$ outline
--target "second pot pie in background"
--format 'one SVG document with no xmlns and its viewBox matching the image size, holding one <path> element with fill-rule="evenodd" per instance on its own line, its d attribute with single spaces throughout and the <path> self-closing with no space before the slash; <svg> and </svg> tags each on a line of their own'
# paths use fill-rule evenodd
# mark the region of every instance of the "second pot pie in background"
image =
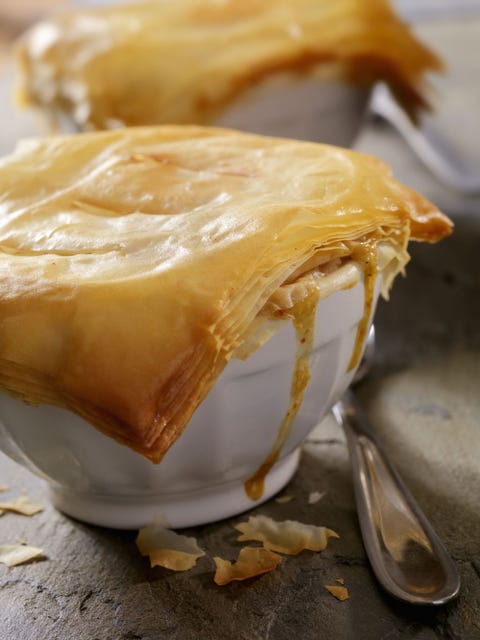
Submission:
<svg viewBox="0 0 480 640">
<path fill-rule="evenodd" d="M 332 85 L 339 82 L 352 86 L 368 88 L 380 81 L 387 83 L 399 102 L 413 117 L 425 105 L 425 73 L 443 67 L 435 54 L 417 40 L 406 25 L 398 18 L 387 0 L 166 0 L 60 13 L 40 23 L 25 34 L 18 46 L 20 73 L 18 95 L 21 103 L 42 108 L 55 123 L 65 116 L 79 129 L 100 129 L 124 126 L 179 123 L 213 124 L 217 122 L 264 133 L 285 134 L 282 130 L 262 130 L 250 121 L 249 126 L 239 126 L 236 121 L 222 121 L 221 116 L 240 100 L 260 88 L 292 83 L 290 91 L 295 92 L 295 81 Z M 280 110 L 285 106 L 276 104 L 269 114 L 274 118 L 277 105 Z M 311 93 L 299 100 L 310 100 Z"/>
<path fill-rule="evenodd" d="M 186 126 L 167 126 L 92 133 L 25 141 L 14 154 L 0 161 L 0 388 L 29 403 L 58 405 L 81 415 L 98 429 L 158 463 L 187 426 L 191 417 L 232 357 L 248 357 L 271 333 L 262 331 L 270 320 L 291 319 L 309 347 L 317 299 L 365 280 L 365 306 L 357 341 L 370 320 L 371 289 L 379 273 L 385 293 L 408 259 L 406 248 L 409 239 L 435 242 L 451 232 L 451 222 L 425 199 L 393 179 L 384 163 L 365 155 L 325 145 L 251 135 L 227 130 Z M 300 386 L 308 384 L 308 353 L 298 376 Z M 353 354 L 352 367 L 358 362 L 359 350 Z"/>
</svg>

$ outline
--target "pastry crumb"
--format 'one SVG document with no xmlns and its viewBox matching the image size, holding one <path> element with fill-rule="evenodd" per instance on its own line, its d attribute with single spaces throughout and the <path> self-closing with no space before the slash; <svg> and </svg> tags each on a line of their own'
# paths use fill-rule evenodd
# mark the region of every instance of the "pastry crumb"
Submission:
<svg viewBox="0 0 480 640">
<path fill-rule="evenodd" d="M 214 580 L 217 585 L 223 586 L 233 581 L 241 581 L 261 575 L 274 570 L 282 560 L 281 556 L 263 547 L 253 547 L 247 546 L 240 550 L 237 561 L 233 563 L 218 557 L 213 558 L 216 566 L 216 570 Z"/>
<path fill-rule="evenodd" d="M 36 547 L 21 544 L 19 545 L 0 545 L 0 563 L 4 563 L 7 567 L 11 567 L 27 563 L 33 560 L 43 557 L 44 551 L 43 549 Z"/>
<path fill-rule="evenodd" d="M 265 516 L 251 516 L 247 522 L 238 523 L 235 528 L 242 533 L 237 539 L 241 541 L 254 540 L 262 543 L 265 548 L 287 555 L 298 555 L 302 550 L 323 551 L 326 547 L 330 537 L 339 538 L 337 533 L 325 527 L 305 524 L 297 521 L 290 520 L 279 522 Z"/>
<path fill-rule="evenodd" d="M 349 599 L 349 594 L 348 590 L 345 586 L 331 585 L 324 585 L 327 591 L 338 600 L 343 601 Z"/>
<path fill-rule="evenodd" d="M 326 494 L 326 492 L 322 492 L 314 491 L 309 494 L 308 499 L 308 504 L 314 504 L 316 503 L 323 498 Z"/>
<path fill-rule="evenodd" d="M 160 566 L 175 571 L 186 571 L 194 567 L 199 557 L 205 556 L 205 552 L 199 547 L 195 538 L 178 534 L 171 530 L 157 523 L 153 523 L 139 530 L 136 540 L 136 544 L 141 554 L 145 556 L 149 556 L 151 567 Z"/>
<path fill-rule="evenodd" d="M 8 511 L 23 515 L 30 516 L 34 515 L 42 511 L 44 507 L 40 504 L 31 502 L 27 496 L 22 496 L 8 501 L 0 502 L 0 511 Z"/>
</svg>

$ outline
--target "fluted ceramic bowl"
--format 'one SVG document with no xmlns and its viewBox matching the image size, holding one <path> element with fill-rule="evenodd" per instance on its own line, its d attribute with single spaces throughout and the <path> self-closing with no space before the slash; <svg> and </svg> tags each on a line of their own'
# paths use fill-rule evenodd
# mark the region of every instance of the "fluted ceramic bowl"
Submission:
<svg viewBox="0 0 480 640">
<path fill-rule="evenodd" d="M 240 513 L 269 498 L 287 483 L 297 468 L 301 444 L 351 382 L 354 370 L 347 371 L 356 337 L 357 327 L 364 310 L 364 290 L 362 282 L 352 288 L 336 292 L 320 301 L 317 309 L 315 344 L 311 357 L 311 377 L 303 402 L 277 462 L 266 476 L 264 493 L 255 501 L 246 494 L 245 483 L 255 472 L 271 450 L 289 401 L 290 387 L 295 360 L 296 338 L 291 323 L 287 321 L 278 332 L 246 361 L 232 359 L 210 393 L 194 414 L 188 427 L 159 464 L 154 464 L 135 452 L 104 435 L 78 416 L 65 410 L 47 405 L 31 406 L 0 392 L 0 448 L 11 457 L 46 480 L 54 504 L 64 513 L 94 524 L 120 528 L 138 528 L 159 517 L 173 527 L 193 526 Z"/>
<path fill-rule="evenodd" d="M 240 95 L 212 125 L 228 127 L 260 134 L 320 142 L 345 147 L 352 145 L 363 123 L 370 97 L 370 89 L 342 81 L 324 80 L 289 74 L 278 74 Z M 0 137 L 0 153 L 11 152 L 19 138 L 45 134 L 50 132 L 46 120 L 39 118 L 35 110 L 20 110 L 15 108 L 12 100 L 14 80 L 14 70 L 8 70 L 0 81 L 0 114 L 9 124 Z M 57 124 L 63 133 L 76 133 L 78 129 L 68 116 L 59 115 Z"/>
<path fill-rule="evenodd" d="M 10 456 L 47 480 L 54 504 L 65 513 L 94 524 L 122 528 L 137 528 L 160 516 L 174 528 L 204 523 L 239 513 L 272 496 L 288 482 L 298 465 L 300 445 L 348 385 L 355 371 L 347 371 L 354 343 L 357 325 L 363 313 L 363 284 L 335 294 L 319 302 L 315 349 L 312 359 L 312 379 L 288 440 L 277 463 L 266 476 L 264 493 L 256 501 L 248 497 L 244 485 L 271 450 L 289 400 L 289 392 L 294 363 L 295 339 L 293 328 L 288 324 L 246 362 L 232 359 L 213 389 L 195 413 L 187 429 L 158 466 L 99 432 L 79 417 L 65 410 L 49 406 L 32 407 L 0 392 L 0 448 Z M 226 111 L 216 124 L 265 134 L 321 141 L 343 146 L 349 146 L 359 130 L 368 98 L 368 92 L 351 84 L 280 75 L 249 91 Z"/>
</svg>

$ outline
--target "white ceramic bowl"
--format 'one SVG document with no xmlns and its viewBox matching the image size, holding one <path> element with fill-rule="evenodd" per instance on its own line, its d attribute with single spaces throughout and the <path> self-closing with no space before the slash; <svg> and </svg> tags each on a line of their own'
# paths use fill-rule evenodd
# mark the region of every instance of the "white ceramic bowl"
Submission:
<svg viewBox="0 0 480 640">
<path fill-rule="evenodd" d="M 244 483 L 255 471 L 270 451 L 288 403 L 296 340 L 292 327 L 287 325 L 246 362 L 232 360 L 210 394 L 196 412 L 186 430 L 159 465 L 154 465 L 136 453 L 100 433 L 79 417 L 61 409 L 49 406 L 31 407 L 0 392 L 0 448 L 10 456 L 47 480 L 54 504 L 65 513 L 94 524 L 122 528 L 138 528 L 161 516 L 172 528 L 197 525 L 239 513 L 270 497 L 286 484 L 297 468 L 300 444 L 349 384 L 354 372 L 347 373 L 357 325 L 363 313 L 363 284 L 334 294 L 319 303 L 316 345 L 312 361 L 312 377 L 303 403 L 280 459 L 267 476 L 264 495 L 256 503 L 246 495 Z M 281 75 L 248 92 L 225 112 L 215 124 L 266 134 L 327 142 L 343 146 L 350 145 L 359 130 L 368 98 L 368 92 L 351 84 Z"/>
<path fill-rule="evenodd" d="M 346 82 L 280 74 L 245 92 L 211 124 L 260 134 L 320 142 L 345 147 L 351 146 L 355 140 L 363 122 L 370 96 L 370 90 Z M 46 121 L 40 118 L 34 110 L 19 110 L 14 107 L 12 99 L 14 80 L 13 69 L 0 80 L 0 115 L 10 124 L 0 134 L 0 154 L 10 153 L 19 139 L 49 133 Z M 74 133 L 78 130 L 68 116 L 59 116 L 60 130 L 66 133 Z"/>
<path fill-rule="evenodd" d="M 266 478 L 265 492 L 259 501 L 252 501 L 246 494 L 244 483 L 254 473 L 270 451 L 288 403 L 296 343 L 293 327 L 288 323 L 246 361 L 231 360 L 211 392 L 197 410 L 186 430 L 158 466 L 99 432 L 88 423 L 65 410 L 48 406 L 32 407 L 0 392 L 0 448 L 11 457 L 47 480 L 54 504 L 62 511 L 77 518 L 94 524 L 120 528 L 138 528 L 159 517 L 173 527 L 193 526 L 240 513 L 269 498 L 283 487 L 293 475 L 298 463 L 300 445 L 350 383 L 354 372 L 347 370 L 354 345 L 357 326 L 364 309 L 363 283 L 351 289 L 337 292 L 318 302 L 315 345 L 311 360 L 312 376 L 303 402 L 280 458 Z"/>
</svg>

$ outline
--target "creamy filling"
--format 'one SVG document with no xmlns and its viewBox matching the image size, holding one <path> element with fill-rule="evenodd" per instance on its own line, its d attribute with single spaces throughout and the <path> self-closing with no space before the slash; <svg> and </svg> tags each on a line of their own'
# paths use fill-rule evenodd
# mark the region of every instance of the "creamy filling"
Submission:
<svg viewBox="0 0 480 640">
<path fill-rule="evenodd" d="M 336 291 L 352 287 L 357 284 L 363 273 L 364 293 L 364 303 L 362 317 L 358 325 L 354 344 L 347 371 L 355 369 L 359 363 L 370 323 L 375 296 L 375 285 L 379 273 L 387 284 L 393 272 L 398 272 L 408 260 L 405 242 L 403 252 L 398 253 L 398 247 L 393 251 L 392 243 L 387 237 L 383 243 L 374 238 L 368 238 L 350 245 L 348 259 L 338 257 L 323 264 L 318 264 L 316 268 L 299 277 L 296 282 L 287 282 L 271 297 L 259 316 L 259 320 L 266 317 L 267 326 L 262 322 L 238 352 L 237 357 L 247 357 L 269 338 L 279 327 L 268 321 L 268 315 L 279 318 L 286 316 L 291 320 L 295 329 L 297 347 L 290 391 L 289 403 L 271 450 L 255 472 L 245 483 L 245 491 L 252 500 L 259 500 L 264 493 L 265 479 L 268 473 L 278 460 L 282 450 L 291 433 L 295 419 L 301 406 L 311 376 L 310 359 L 314 346 L 316 312 L 318 301 Z M 280 303 L 287 306 L 281 308 Z"/>
<path fill-rule="evenodd" d="M 280 425 L 274 445 L 268 455 L 255 473 L 245 483 L 245 489 L 248 496 L 253 500 L 258 500 L 263 494 L 266 475 L 277 461 L 283 447 L 291 432 L 294 420 L 301 406 L 311 376 L 310 365 L 310 356 L 314 346 L 314 334 L 316 310 L 319 297 L 319 291 L 314 289 L 310 295 L 293 307 L 290 311 L 296 334 L 297 348 L 288 408 Z"/>
</svg>

